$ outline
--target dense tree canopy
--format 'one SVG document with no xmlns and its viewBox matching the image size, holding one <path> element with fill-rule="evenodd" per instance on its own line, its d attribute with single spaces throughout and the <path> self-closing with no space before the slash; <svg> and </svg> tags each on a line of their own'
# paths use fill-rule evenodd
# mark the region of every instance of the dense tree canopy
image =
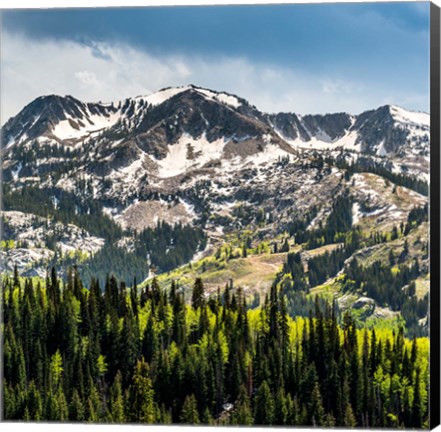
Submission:
<svg viewBox="0 0 441 432">
<path fill-rule="evenodd" d="M 285 295 L 274 285 L 261 308 L 248 310 L 242 290 L 229 287 L 224 294 L 207 294 L 201 280 L 195 280 L 191 306 L 185 303 L 181 289 L 173 284 L 166 293 L 155 281 L 141 288 L 134 286 L 128 288 L 114 277 L 107 278 L 103 291 L 94 278 L 88 290 L 83 286 L 77 271 L 73 268 L 63 282 L 53 270 L 44 283 L 30 279 L 24 280 L 17 276 L 3 279 L 4 336 L 4 419 L 110 422 L 291 425 L 385 427 L 426 427 L 428 417 L 428 338 L 406 339 L 402 331 L 358 329 L 349 313 L 338 319 L 337 307 L 317 300 L 308 318 L 288 316 Z"/>
</svg>

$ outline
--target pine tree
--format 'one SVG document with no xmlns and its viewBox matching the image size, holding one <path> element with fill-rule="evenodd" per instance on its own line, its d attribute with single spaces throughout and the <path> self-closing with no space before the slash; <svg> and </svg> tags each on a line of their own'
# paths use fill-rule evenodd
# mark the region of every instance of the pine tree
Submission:
<svg viewBox="0 0 441 432">
<path fill-rule="evenodd" d="M 154 393 L 148 365 L 143 358 L 137 361 L 133 377 L 132 383 L 129 388 L 129 410 L 128 417 L 129 421 L 140 423 L 146 423 L 151 424 L 155 422 L 156 418 L 156 405 L 154 399 Z"/>
<path fill-rule="evenodd" d="M 43 404 L 41 395 L 34 382 L 32 380 L 27 391 L 26 400 L 26 406 L 29 411 L 29 419 L 36 421 L 41 421 L 43 416 Z"/>
<path fill-rule="evenodd" d="M 109 411 L 110 417 L 110 421 L 114 423 L 123 423 L 125 420 L 124 403 L 124 399 L 122 391 L 122 377 L 119 370 L 110 389 Z"/>
<path fill-rule="evenodd" d="M 81 422 L 84 421 L 84 412 L 83 403 L 76 389 L 74 389 L 72 395 L 71 401 L 69 405 L 69 420 Z"/>
<path fill-rule="evenodd" d="M 275 417 L 274 424 L 279 425 L 284 425 L 287 423 L 288 413 L 288 408 L 284 388 L 280 387 L 277 391 L 275 399 Z"/>
<path fill-rule="evenodd" d="M 260 386 L 257 392 L 255 397 L 254 412 L 254 424 L 259 425 L 272 425 L 274 421 L 275 415 L 275 406 L 273 397 L 269 385 L 265 379 Z"/>
<path fill-rule="evenodd" d="M 280 252 L 284 253 L 289 252 L 290 248 L 288 240 L 288 238 L 285 238 L 285 239 L 281 248 L 280 247 Z"/>
<path fill-rule="evenodd" d="M 123 371 L 126 371 L 123 377 L 124 382 L 129 382 L 130 374 L 134 367 L 139 351 L 139 342 L 140 338 L 139 336 L 138 327 L 134 318 L 131 314 L 131 309 L 129 314 L 128 312 L 123 319 L 123 326 L 120 339 L 120 352 L 118 356 L 120 360 L 120 366 Z"/>
<path fill-rule="evenodd" d="M 423 407 L 420 388 L 420 370 L 418 367 L 416 370 L 414 386 L 414 396 L 412 408 L 412 426 L 416 428 L 421 428 L 423 425 Z"/>
<path fill-rule="evenodd" d="M 204 287 L 201 278 L 196 278 L 193 289 L 191 303 L 192 301 L 192 306 L 194 309 L 198 309 L 200 307 L 205 303 L 204 292 Z"/>
<path fill-rule="evenodd" d="M 18 419 L 17 412 L 16 399 L 15 392 L 7 382 L 3 378 L 3 418 L 6 420 L 14 420 Z"/>
<path fill-rule="evenodd" d="M 20 283 L 18 271 L 17 264 L 14 264 L 13 275 L 13 288 L 15 288 L 20 287 Z"/>
<path fill-rule="evenodd" d="M 311 401 L 309 405 L 308 413 L 310 424 L 315 427 L 318 426 L 323 426 L 325 422 L 325 412 L 323 406 L 322 397 L 320 392 L 320 388 L 318 382 L 316 382 L 313 389 L 311 396 Z"/>
<path fill-rule="evenodd" d="M 196 425 L 200 423 L 198 410 L 197 406 L 197 402 L 194 393 L 186 397 L 183 405 L 180 417 L 180 422 L 188 424 Z"/>
<path fill-rule="evenodd" d="M 86 420 L 89 422 L 96 423 L 102 420 L 102 412 L 103 410 L 99 392 L 95 385 L 90 380 L 89 386 L 90 390 L 86 405 Z"/>
</svg>

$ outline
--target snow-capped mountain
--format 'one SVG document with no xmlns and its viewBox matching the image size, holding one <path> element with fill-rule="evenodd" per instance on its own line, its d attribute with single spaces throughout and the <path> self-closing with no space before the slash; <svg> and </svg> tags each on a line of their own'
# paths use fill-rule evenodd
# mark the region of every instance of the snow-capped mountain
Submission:
<svg viewBox="0 0 441 432">
<path fill-rule="evenodd" d="M 295 146 L 313 149 L 331 149 L 339 147 L 350 150 L 383 156 L 395 157 L 410 155 L 428 156 L 430 129 L 430 116 L 426 113 L 408 111 L 396 106 L 387 105 L 377 109 L 364 112 L 357 116 L 344 113 L 320 115 L 311 115 L 301 116 L 294 114 L 280 113 L 268 117 L 270 123 L 282 139 Z"/>
<path fill-rule="evenodd" d="M 378 200 L 369 194 L 381 185 L 368 176 L 384 173 L 401 185 L 428 180 L 430 122 L 428 114 L 411 112 L 395 106 L 385 106 L 357 115 L 343 113 L 303 116 L 292 113 L 267 114 L 261 112 L 244 99 L 231 94 L 191 86 L 167 88 L 147 96 L 139 96 L 112 103 L 84 103 L 70 96 L 45 96 L 35 99 L 2 127 L 2 157 L 6 211 L 22 211 L 24 220 L 32 220 L 32 214 L 38 214 L 38 224 L 60 211 L 59 222 L 80 226 L 69 230 L 76 233 L 79 247 L 93 239 L 94 247 L 87 254 L 95 253 L 112 237 L 106 230 L 91 224 L 95 214 L 127 231 L 120 234 L 116 244 L 133 251 L 134 234 L 164 221 L 170 224 L 200 226 L 213 242 L 225 231 L 253 225 L 258 207 L 273 234 L 286 228 L 295 215 L 316 214 L 310 226 L 317 226 L 324 221 L 334 198 L 350 187 L 360 206 L 354 206 L 354 218 L 361 221 L 365 215 L 377 215 L 377 226 L 386 227 L 404 220 L 414 204 L 421 205 L 426 199 L 413 190 L 393 206 L 377 190 Z M 12 239 L 21 239 L 30 247 L 44 250 L 46 241 L 28 231 L 33 227 L 10 224 L 18 218 L 14 214 L 3 217 Z M 58 234 L 45 222 L 59 250 L 72 252 L 72 242 Z M 364 172 L 350 185 L 345 178 L 345 166 L 358 163 L 358 172 Z M 41 254 L 42 263 L 50 254 Z"/>
<path fill-rule="evenodd" d="M 127 126 L 138 134 L 148 125 L 155 122 L 164 110 L 154 109 L 165 104 L 169 108 L 169 101 L 176 102 L 180 99 L 189 101 L 190 97 L 196 103 L 202 101 L 215 103 L 247 114 L 251 112 L 244 107 L 250 108 L 246 101 L 225 93 L 215 92 L 190 85 L 185 87 L 163 89 L 148 96 L 139 96 L 114 103 L 84 103 L 71 96 L 64 97 L 53 95 L 39 97 L 26 106 L 18 115 L 8 120 L 3 129 L 3 141 L 7 147 L 19 142 L 23 142 L 36 139 L 51 139 L 69 144 L 82 141 L 105 129 L 121 130 L 122 126 Z M 169 117 L 171 112 L 164 116 Z"/>
<path fill-rule="evenodd" d="M 55 95 L 38 97 L 23 109 L 18 115 L 8 120 L 2 129 L 3 146 L 7 148 L 18 143 L 23 143 L 34 140 L 50 139 L 60 142 L 85 138 L 96 132 L 113 125 L 116 120 L 116 110 L 112 104 L 83 103 L 71 96 L 62 97 Z"/>
<path fill-rule="evenodd" d="M 85 171 L 109 172 L 116 169 L 128 174 L 141 167 L 150 175 L 162 178 L 170 178 L 219 163 L 223 169 L 238 168 L 249 162 L 262 163 L 295 153 L 297 149 L 328 150 L 343 149 L 382 157 L 387 156 L 410 166 L 421 163 L 427 167 L 429 150 L 430 118 L 428 114 L 411 112 L 395 106 L 384 106 L 355 116 L 345 113 L 301 116 L 293 113 L 264 114 L 238 96 L 191 86 L 168 88 L 148 96 L 140 96 L 111 104 L 83 103 L 72 97 L 48 96 L 37 98 L 4 125 L 2 136 L 6 162 L 8 149 L 18 145 L 23 146 L 38 142 L 40 146 L 61 144 L 67 148 L 78 149 L 80 145 L 87 151 L 89 164 Z M 18 170 L 18 165 L 6 164 L 6 178 Z M 26 171 L 20 171 L 17 176 L 26 175 Z"/>
<path fill-rule="evenodd" d="M 116 131 L 129 130 L 132 135 L 145 133 L 154 126 L 168 128 L 167 139 L 169 144 L 179 133 L 188 132 L 194 139 L 205 131 L 210 142 L 221 136 L 240 139 L 245 137 L 258 135 L 260 126 L 271 128 L 285 141 L 298 146 L 305 145 L 309 148 L 341 147 L 384 155 L 393 155 L 410 142 L 429 142 L 430 115 L 422 112 L 412 112 L 396 106 L 389 105 L 365 112 L 357 116 L 345 113 L 300 116 L 294 113 L 264 114 L 239 97 L 223 92 L 218 92 L 189 85 L 190 86 L 163 89 L 148 96 L 139 96 L 114 103 L 84 103 L 71 96 L 64 97 L 52 95 L 37 98 L 6 123 L 2 130 L 4 147 L 37 139 L 51 139 L 64 143 L 79 142 L 108 130 Z M 242 122 L 238 137 L 238 117 L 248 122 L 246 128 Z"/>
</svg>

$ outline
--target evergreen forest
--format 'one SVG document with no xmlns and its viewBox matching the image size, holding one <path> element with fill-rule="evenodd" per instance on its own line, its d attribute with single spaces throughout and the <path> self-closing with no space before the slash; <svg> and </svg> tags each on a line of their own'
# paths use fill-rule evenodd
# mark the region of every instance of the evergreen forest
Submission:
<svg viewBox="0 0 441 432">
<path fill-rule="evenodd" d="M 182 290 L 173 283 L 166 289 L 160 288 L 155 278 L 150 284 L 138 287 L 135 281 L 129 286 L 110 275 L 102 288 L 98 279 L 93 277 L 88 288 L 83 285 L 77 268 L 71 268 L 63 281 L 53 267 L 45 281 L 20 277 L 17 271 L 3 278 L 4 346 L 3 412 L 5 420 L 13 420 L 167 424 L 174 423 L 218 425 L 283 425 L 360 427 L 423 428 L 428 427 L 428 392 L 429 380 L 428 359 L 429 341 L 427 337 L 406 338 L 403 327 L 396 331 L 389 328 L 359 328 L 349 312 L 340 313 L 337 306 L 318 299 L 312 304 L 307 317 L 289 316 L 284 292 L 274 284 L 259 308 L 250 308 L 241 289 L 228 284 L 223 291 L 208 294 L 200 278 L 195 278 L 191 298 L 186 299 Z M 353 277 L 357 277 L 357 267 L 352 267 Z"/>
</svg>

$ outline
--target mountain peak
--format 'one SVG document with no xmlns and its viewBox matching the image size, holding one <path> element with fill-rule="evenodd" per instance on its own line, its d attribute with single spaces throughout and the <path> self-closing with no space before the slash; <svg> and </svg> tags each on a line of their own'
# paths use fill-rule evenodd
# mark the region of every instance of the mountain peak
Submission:
<svg viewBox="0 0 441 432">
<path fill-rule="evenodd" d="M 424 127 L 430 127 L 430 114 L 420 111 L 413 111 L 407 110 L 399 106 L 395 105 L 388 105 L 391 114 L 395 121 L 402 123 L 410 123 L 420 125 Z"/>
<path fill-rule="evenodd" d="M 409 110 L 398 105 L 392 104 L 387 104 L 379 107 L 375 110 L 372 110 L 372 112 L 377 112 L 383 115 L 390 115 L 394 121 L 401 123 L 409 123 L 430 127 L 430 114 L 426 112 L 422 111 L 417 111 Z"/>
<path fill-rule="evenodd" d="M 153 106 L 157 106 L 180 94 L 188 93 L 189 92 L 193 94 L 195 93 L 202 96 L 206 99 L 212 101 L 223 104 L 231 108 L 236 109 L 246 103 L 246 101 L 232 94 L 222 91 L 217 91 L 201 87 L 194 84 L 189 84 L 184 86 L 168 87 L 163 88 L 158 91 L 145 96 L 138 96 L 134 99 L 141 99 Z"/>
<path fill-rule="evenodd" d="M 2 129 L 2 135 L 7 148 L 12 144 L 44 137 L 48 137 L 57 140 L 84 138 L 89 132 L 98 130 L 111 125 L 109 121 L 111 115 L 115 110 L 112 105 L 107 105 L 96 103 L 84 103 L 70 95 L 63 96 L 51 94 L 38 97 L 26 106 L 14 117 L 8 120 Z"/>
</svg>

